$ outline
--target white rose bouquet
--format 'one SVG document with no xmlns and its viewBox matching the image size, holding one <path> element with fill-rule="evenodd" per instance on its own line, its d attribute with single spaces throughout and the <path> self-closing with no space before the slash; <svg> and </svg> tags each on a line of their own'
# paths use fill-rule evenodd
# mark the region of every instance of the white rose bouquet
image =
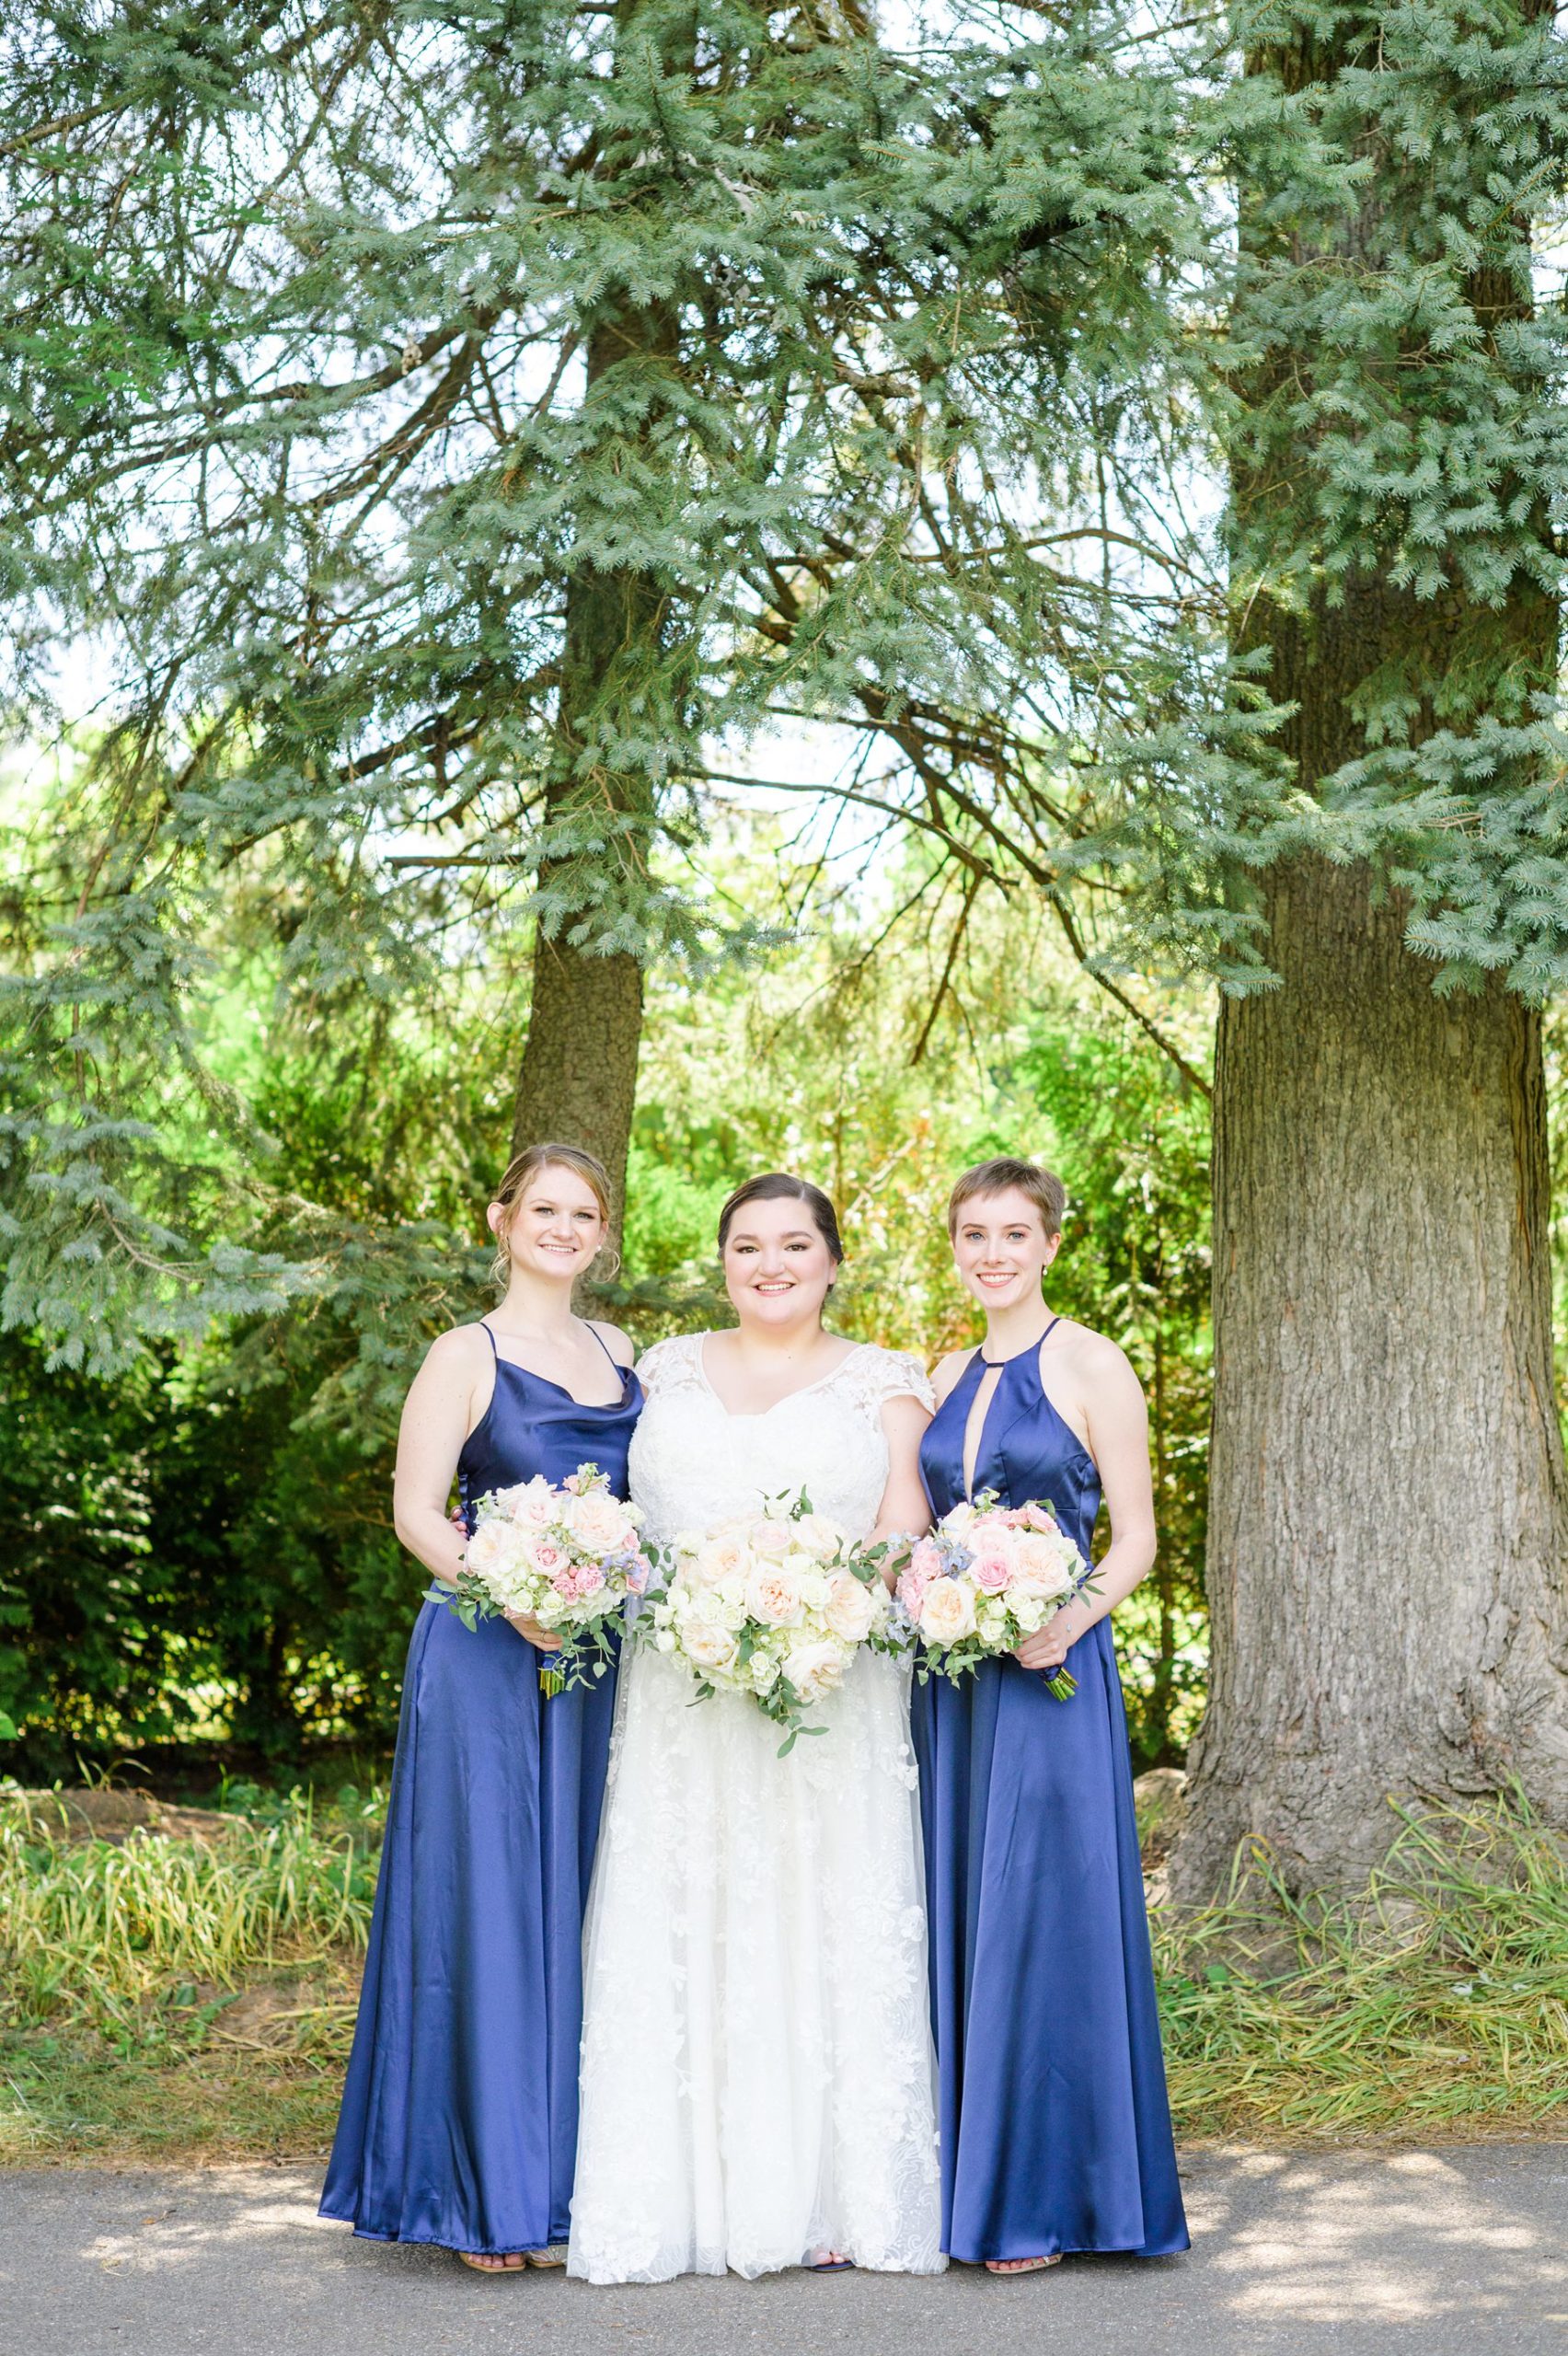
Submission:
<svg viewBox="0 0 1568 2356">
<path fill-rule="evenodd" d="M 786 1732 L 778 1755 L 788 1754 L 800 1734 L 825 1731 L 804 1724 L 804 1711 L 837 1685 L 860 1646 L 890 1651 L 891 1599 L 877 1565 L 831 1519 L 813 1513 L 804 1494 L 772 1504 L 761 1516 L 734 1518 L 705 1532 L 682 1532 L 663 1553 L 662 1588 L 639 1623 L 639 1637 L 684 1665 L 696 1681 L 698 1701 L 721 1692 L 745 1695 Z"/>
<path fill-rule="evenodd" d="M 1011 1652 L 1090 1582 L 1090 1567 L 1044 1504 L 1002 1508 L 995 1492 L 986 1492 L 973 1503 L 961 1503 L 945 1515 L 929 1535 L 914 1542 L 895 1588 L 900 1618 L 924 1647 L 917 1670 L 923 1681 L 935 1672 L 957 1681 L 988 1657 Z M 1064 1668 L 1045 1680 L 1048 1692 L 1065 1701 L 1076 1691 L 1076 1681 Z"/>
<path fill-rule="evenodd" d="M 562 1649 L 541 1664 L 540 1687 L 548 1696 L 604 1675 L 613 1657 L 613 1627 L 628 1598 L 646 1593 L 653 1567 L 640 1541 L 640 1512 L 611 1494 L 607 1476 L 586 1462 L 557 1486 L 538 1475 L 514 1486 L 486 1493 L 476 1503 L 476 1523 L 454 1591 L 445 1599 L 467 1628 L 478 1618 L 516 1611 L 562 1637 Z"/>
</svg>

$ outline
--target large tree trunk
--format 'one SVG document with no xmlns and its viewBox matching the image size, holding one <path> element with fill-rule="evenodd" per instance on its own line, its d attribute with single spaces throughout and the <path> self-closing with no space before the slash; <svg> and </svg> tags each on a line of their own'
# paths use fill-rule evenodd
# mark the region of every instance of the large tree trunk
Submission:
<svg viewBox="0 0 1568 2356">
<path fill-rule="evenodd" d="M 1437 997 L 1433 966 L 1404 948 L 1407 908 L 1364 869 L 1297 860 L 1269 872 L 1262 895 L 1278 990 L 1222 1005 L 1215 1087 L 1215 1392 L 1208 1559 L 1213 1657 L 1209 1711 L 1192 1758 L 1191 1811 L 1170 1872 L 1179 1896 L 1211 1895 L 1243 1835 L 1263 1836 L 1297 1884 L 1327 1888 L 1356 1878 L 1390 1841 L 1389 1795 L 1477 1793 L 1515 1779 L 1551 1813 L 1568 1822 L 1568 1600 L 1564 1484 L 1551 1356 L 1546 1112 L 1539 1016 L 1494 982 L 1479 996 Z M 1415 743 L 1496 710 L 1512 721 L 1555 676 L 1559 616 L 1523 572 L 1500 607 L 1469 606 L 1456 574 L 1437 597 L 1418 600 L 1368 560 L 1345 581 L 1343 604 L 1268 606 L 1268 549 L 1297 542 L 1314 494 L 1314 448 L 1284 435 L 1233 482 L 1237 526 L 1261 594 L 1249 596 L 1247 642 L 1270 645 L 1270 691 L 1294 712 L 1281 737 L 1304 795 L 1368 750 L 1367 709 Z M 1363 205 L 1320 267 L 1361 277 L 1378 267 L 1389 171 L 1409 169 L 1368 119 Z M 1254 60 L 1297 90 L 1369 59 L 1373 19 L 1343 23 L 1337 50 L 1303 32 L 1294 47 Z M 1274 348 L 1245 393 L 1262 420 L 1288 415 L 1319 355 Z M 1313 265 L 1307 253 L 1244 186 L 1241 240 L 1262 264 Z M 1528 289 L 1487 269 L 1467 289 L 1476 324 L 1489 340 L 1526 305 Z M 1418 341 L 1407 355 L 1416 405 L 1428 356 Z"/>
<path fill-rule="evenodd" d="M 1214 1637 L 1213 1681 L 1172 1886 L 1190 1898 L 1212 1891 L 1242 1835 L 1262 1834 L 1296 1883 L 1322 1887 L 1355 1877 L 1389 1845 L 1388 1795 L 1477 1793 L 1517 1777 L 1534 1798 L 1568 1821 L 1568 1607 L 1563 1583 L 1563 1466 L 1552 1384 L 1543 1079 L 1539 1016 L 1498 987 L 1478 999 L 1435 997 L 1429 970 L 1404 949 L 1399 903 L 1373 904 L 1366 871 L 1302 862 L 1276 873 L 1266 895 L 1280 991 L 1224 1005 L 1216 1068 L 1215 1392 L 1208 1583 Z"/>
<path fill-rule="evenodd" d="M 555 754 L 546 803 L 547 823 L 605 821 L 606 849 L 543 866 L 541 891 L 562 893 L 592 925 L 605 882 L 611 885 L 606 918 L 616 914 L 617 886 L 634 894 L 650 849 L 647 825 L 655 808 L 656 787 L 645 770 L 620 768 L 600 747 L 614 743 L 625 710 L 667 692 L 667 601 L 655 577 L 640 570 L 584 567 L 569 580 Z M 617 1238 L 634 1104 L 643 1004 L 642 964 L 622 948 L 603 954 L 593 942 L 572 942 L 571 917 L 553 934 L 542 920 L 536 938 L 528 1027 L 515 1098 L 513 1151 L 547 1138 L 584 1146 L 601 1157 L 610 1175 Z M 657 373 L 676 364 L 677 325 L 673 305 L 617 307 L 589 337 L 585 368 L 590 398 L 618 365 Z M 645 709 L 626 733 L 647 734 Z"/>
</svg>

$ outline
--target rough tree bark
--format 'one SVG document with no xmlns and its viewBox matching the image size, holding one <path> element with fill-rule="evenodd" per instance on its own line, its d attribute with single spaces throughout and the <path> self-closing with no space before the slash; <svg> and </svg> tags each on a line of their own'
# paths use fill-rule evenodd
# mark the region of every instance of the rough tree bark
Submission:
<svg viewBox="0 0 1568 2356">
<path fill-rule="evenodd" d="M 1215 1385 L 1207 1579 L 1214 1642 L 1209 1711 L 1191 1759 L 1190 1814 L 1171 1867 L 1172 1890 L 1188 1900 L 1212 1895 L 1243 1835 L 1262 1835 L 1298 1887 L 1352 1882 L 1386 1850 L 1394 1830 L 1389 1795 L 1478 1793 L 1516 1779 L 1552 1815 L 1568 1823 L 1568 1529 L 1551 1352 L 1546 1115 L 1539 1017 L 1499 985 L 1476 997 L 1436 997 L 1432 966 L 1404 948 L 1405 907 L 1363 869 L 1299 860 L 1273 871 L 1262 893 L 1279 990 L 1221 1006 L 1215 1085 Z M 1251 636 L 1272 645 L 1272 694 L 1297 708 L 1283 740 L 1307 791 L 1367 748 L 1354 706 L 1357 689 L 1382 667 L 1425 686 L 1418 737 L 1438 724 L 1430 700 L 1476 620 L 1457 591 L 1423 603 L 1364 572 L 1338 608 L 1258 613 Z M 1547 596 L 1524 587 L 1493 620 L 1516 675 L 1548 685 L 1555 673 L 1559 615 Z M 1517 288 L 1478 275 L 1471 296 L 1483 322 L 1517 315 Z M 1238 502 L 1291 498 L 1288 462 L 1270 479 L 1238 478 Z M 1336 63 L 1304 46 L 1285 65 L 1297 87 Z"/>
<path fill-rule="evenodd" d="M 1389 1845 L 1389 1794 L 1475 1794 L 1517 1777 L 1536 1800 L 1568 1821 L 1568 1597 L 1564 1590 L 1563 1466 L 1551 1377 L 1543 1068 L 1539 1016 L 1500 987 L 1477 999 L 1438 999 L 1428 971 L 1404 949 L 1400 905 L 1373 906 L 1366 872 L 1301 863 L 1276 874 L 1266 895 L 1282 990 L 1222 1009 L 1216 1069 L 1215 1385 L 1208 1577 L 1215 1651 L 1208 1714 L 1192 1756 L 1191 1811 L 1172 1871 L 1178 1895 L 1206 1897 L 1223 1877 L 1238 1840 L 1261 1833 L 1297 1884 L 1322 1888 L 1355 1879 Z"/>
<path fill-rule="evenodd" d="M 528 1025 L 515 1098 L 513 1150 L 545 1138 L 584 1146 L 601 1157 L 610 1175 L 617 1238 L 635 1097 L 643 1005 L 643 971 L 637 956 L 618 950 L 606 954 L 547 933 L 541 925 L 536 939 Z M 546 822 L 602 811 L 612 820 L 651 816 L 655 792 L 646 772 L 619 770 L 591 752 L 591 713 L 613 712 L 622 690 L 644 687 L 663 655 L 667 602 L 657 580 L 644 570 L 586 568 L 569 583 L 557 723 L 558 746 L 546 799 Z M 586 370 L 589 396 L 617 364 L 674 365 L 678 328 L 672 306 L 619 308 L 598 323 L 587 341 Z M 647 856 L 647 837 L 632 832 L 601 857 L 626 866 Z M 540 885 L 581 884 L 580 862 L 569 860 L 541 869 Z"/>
</svg>

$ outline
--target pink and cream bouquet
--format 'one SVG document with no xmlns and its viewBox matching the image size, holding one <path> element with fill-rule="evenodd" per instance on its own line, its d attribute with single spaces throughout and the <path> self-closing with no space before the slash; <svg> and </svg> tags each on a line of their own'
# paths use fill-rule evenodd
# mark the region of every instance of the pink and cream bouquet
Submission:
<svg viewBox="0 0 1568 2356">
<path fill-rule="evenodd" d="M 928 1535 L 914 1542 L 895 1589 L 900 1619 L 923 1648 L 916 1670 L 923 1680 L 937 1673 L 957 1681 L 989 1657 L 1010 1653 L 1090 1583 L 1090 1567 L 1045 1505 L 1032 1503 L 1014 1508 L 1001 1507 L 995 1492 L 985 1492 L 973 1503 L 961 1503 L 949 1511 Z M 1064 1668 L 1045 1680 L 1048 1691 L 1061 1700 L 1076 1692 L 1076 1681 Z"/>
<path fill-rule="evenodd" d="M 449 1604 L 470 1630 L 478 1619 L 513 1611 L 562 1638 L 562 1649 L 542 1661 L 539 1684 L 548 1696 L 604 1674 L 613 1657 L 615 1626 L 628 1600 L 647 1592 L 652 1566 L 640 1542 L 640 1510 L 611 1495 L 608 1479 L 594 1463 L 584 1463 L 558 1485 L 538 1475 L 519 1484 L 486 1493 L 476 1503 L 476 1522 Z"/>
<path fill-rule="evenodd" d="M 682 1532 L 663 1553 L 661 1590 L 639 1622 L 639 1635 L 690 1671 L 700 1701 L 722 1692 L 746 1697 L 786 1732 L 778 1755 L 786 1755 L 801 1734 L 824 1731 L 806 1725 L 803 1713 L 837 1686 L 859 1647 L 888 1650 L 892 1602 L 879 1567 L 834 1520 L 813 1512 L 804 1495 L 772 1504 L 762 1515 L 734 1518 L 703 1532 Z"/>
</svg>

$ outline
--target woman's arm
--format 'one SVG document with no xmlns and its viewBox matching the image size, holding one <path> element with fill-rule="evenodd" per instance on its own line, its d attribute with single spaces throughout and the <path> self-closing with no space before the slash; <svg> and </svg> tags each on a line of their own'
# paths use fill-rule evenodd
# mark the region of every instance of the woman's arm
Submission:
<svg viewBox="0 0 1568 2356">
<path fill-rule="evenodd" d="M 930 1507 L 919 1470 L 918 1452 L 921 1438 L 931 1419 L 923 1403 L 906 1392 L 886 1399 L 881 1406 L 881 1425 L 889 1448 L 889 1472 L 871 1540 L 874 1544 L 896 1535 L 921 1535 L 930 1527 Z M 890 1562 L 884 1573 L 892 1585 L 894 1567 Z"/>
<path fill-rule="evenodd" d="M 475 1419 L 476 1390 L 490 1368 L 490 1353 L 473 1329 L 458 1328 L 438 1337 L 432 1345 L 408 1393 L 401 1419 L 394 1486 L 394 1524 L 398 1540 L 442 1583 L 453 1585 L 463 1564 L 467 1538 L 446 1517 L 460 1451 Z M 507 1614 L 513 1627 L 542 1649 L 558 1649 L 560 1641 L 524 1618 Z"/>
<path fill-rule="evenodd" d="M 1098 1621 L 1107 1616 L 1143 1579 L 1154 1563 L 1157 1545 L 1146 1403 L 1136 1374 L 1122 1350 L 1103 1336 L 1093 1336 L 1093 1351 L 1085 1355 L 1083 1397 L 1089 1426 L 1089 1448 L 1098 1465 L 1113 1541 L 1093 1573 L 1097 1593 L 1083 1593 L 1058 1611 L 1044 1627 L 1017 1648 L 1016 1657 L 1027 1669 L 1050 1670 L 1060 1667 L 1069 1646 Z"/>
</svg>

